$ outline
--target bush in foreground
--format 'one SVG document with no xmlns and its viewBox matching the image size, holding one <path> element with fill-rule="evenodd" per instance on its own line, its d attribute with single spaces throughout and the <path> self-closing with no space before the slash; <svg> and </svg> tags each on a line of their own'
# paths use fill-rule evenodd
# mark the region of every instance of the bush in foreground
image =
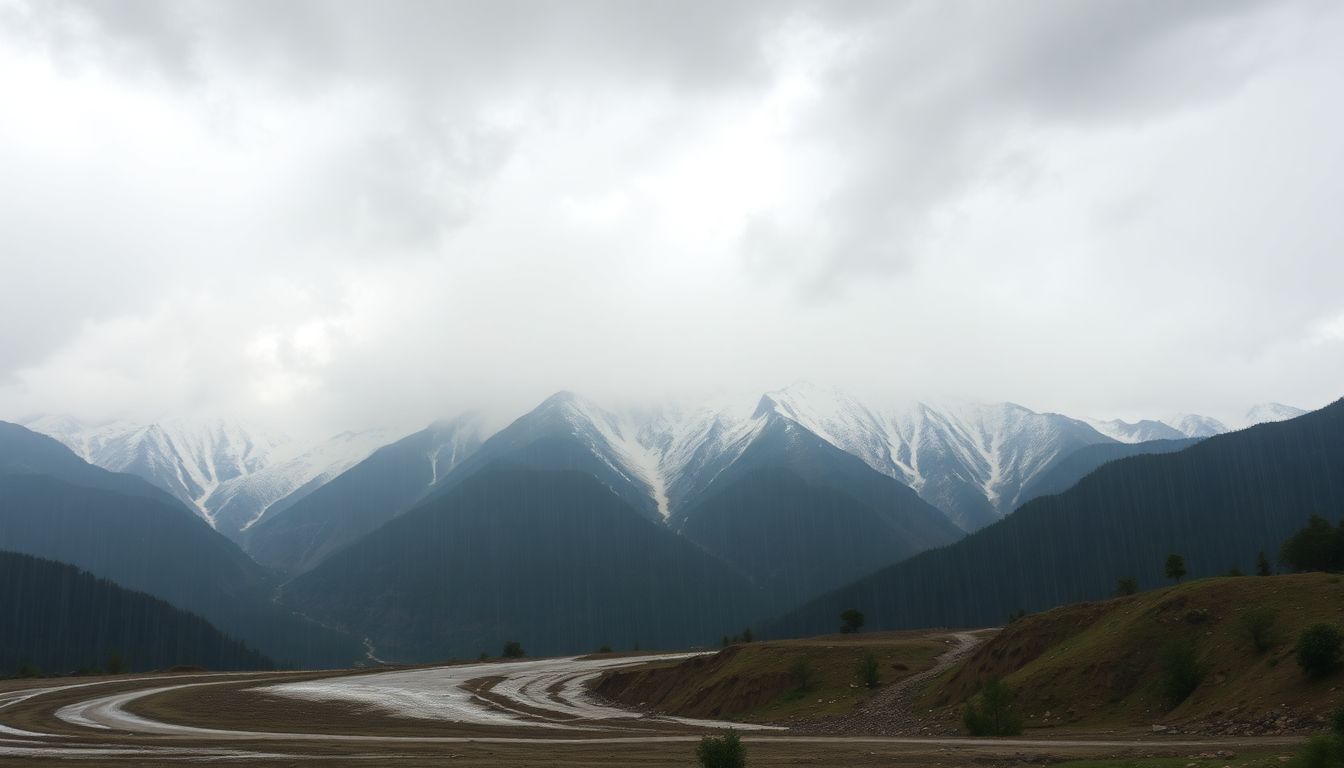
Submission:
<svg viewBox="0 0 1344 768">
<path fill-rule="evenodd" d="M 1338 628 L 1327 624 L 1317 624 L 1304 631 L 1300 636 L 1296 646 L 1296 654 L 1299 665 L 1308 677 L 1317 678 L 1325 677 L 1340 669 L 1344 637 Z"/>
<path fill-rule="evenodd" d="M 702 768 L 745 768 L 745 753 L 738 734 L 731 729 L 724 732 L 722 736 L 716 737 L 707 736 L 703 738 L 697 748 L 697 758 Z"/>
<path fill-rule="evenodd" d="M 1022 720 L 1011 708 L 1011 691 L 998 679 L 991 679 L 979 695 L 980 702 L 971 701 L 967 703 L 963 716 L 963 723 L 972 736 L 1013 736 L 1020 735 L 1022 731 Z"/>
<path fill-rule="evenodd" d="M 1334 734 L 1321 734 L 1311 738 L 1299 753 L 1287 764 L 1291 768 L 1339 768 L 1344 767 L 1344 738 Z"/>
</svg>

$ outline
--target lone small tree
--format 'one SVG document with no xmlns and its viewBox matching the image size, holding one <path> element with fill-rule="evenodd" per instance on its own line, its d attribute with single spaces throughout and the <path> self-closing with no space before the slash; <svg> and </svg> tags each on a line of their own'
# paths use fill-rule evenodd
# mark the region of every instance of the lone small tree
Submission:
<svg viewBox="0 0 1344 768">
<path fill-rule="evenodd" d="M 853 607 L 842 612 L 840 616 L 841 620 L 841 632 L 847 634 L 852 633 L 856 633 L 861 629 L 865 622 L 865 615 Z"/>
<path fill-rule="evenodd" d="M 1300 635 L 1296 647 L 1296 655 L 1299 665 L 1308 677 L 1323 678 L 1337 671 L 1341 665 L 1341 659 L 1344 654 L 1344 633 L 1334 626 L 1322 623 L 1312 626 Z"/>
<path fill-rule="evenodd" d="M 1187 574 L 1187 570 L 1183 556 L 1176 554 L 1170 554 L 1166 560 L 1165 569 L 1165 574 L 1167 578 L 1179 583 Z"/>
<path fill-rule="evenodd" d="M 127 665 L 122 655 L 118 652 L 112 652 L 108 658 L 106 666 L 108 674 L 118 675 L 127 672 Z"/>
<path fill-rule="evenodd" d="M 524 650 L 519 642 L 511 640 L 504 643 L 502 655 L 505 658 L 521 658 L 525 656 Z"/>
<path fill-rule="evenodd" d="M 1257 576 L 1272 576 L 1272 567 L 1264 551 L 1259 551 L 1257 558 Z"/>
<path fill-rule="evenodd" d="M 1130 577 L 1126 577 L 1118 579 L 1115 593 L 1117 597 L 1133 595 L 1137 593 L 1138 587 L 1136 580 Z"/>
<path fill-rule="evenodd" d="M 702 768 L 745 768 L 745 753 L 739 736 L 734 730 L 730 729 L 718 737 L 704 736 L 697 748 L 697 758 Z"/>
</svg>

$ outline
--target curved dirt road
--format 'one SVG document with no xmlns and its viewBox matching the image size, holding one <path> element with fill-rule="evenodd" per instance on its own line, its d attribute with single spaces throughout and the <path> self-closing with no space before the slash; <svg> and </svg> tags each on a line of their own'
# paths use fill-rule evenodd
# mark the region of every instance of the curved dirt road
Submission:
<svg viewBox="0 0 1344 768">
<path fill-rule="evenodd" d="M 550 659 L 339 675 L 287 682 L 285 673 L 261 673 L 253 686 L 246 675 L 192 675 L 131 678 L 0 692 L 0 757 L 122 759 L 151 756 L 158 762 L 242 760 L 255 765 L 338 753 L 343 760 L 397 760 L 408 750 L 430 751 L 474 745 L 540 745 L 539 749 L 649 749 L 685 750 L 677 744 L 697 741 L 706 731 L 726 727 L 737 728 L 756 749 L 812 750 L 823 755 L 844 747 L 861 756 L 902 745 L 935 753 L 948 750 L 1175 749 L 1246 748 L 1246 739 L 1184 741 L 1168 739 L 1143 740 L 953 739 L 910 736 L 796 734 L 776 727 L 671 718 L 617 708 L 589 696 L 585 682 L 609 669 L 689 656 L 690 654 L 604 659 Z M 296 709 L 308 702 L 348 705 L 352 710 L 381 712 L 405 722 L 425 721 L 424 735 L 382 735 L 373 733 L 287 732 L 202 727 L 147 718 L 127 708 L 135 702 L 153 696 L 242 682 L 246 688 L 293 699 Z M 46 713 L 50 733 L 3 722 L 10 707 L 38 708 L 44 696 L 58 700 Z M 958 645 L 921 679 L 927 680 L 975 644 L 957 635 Z M 99 687 L 135 682 L 145 685 L 106 694 Z M 461 724 L 463 735 L 443 735 L 443 723 Z M 1259 746 L 1291 743 L 1290 739 L 1256 741 Z M 87 689 L 87 695 L 69 696 L 71 689 Z M 259 750 L 261 742 L 276 748 Z"/>
</svg>

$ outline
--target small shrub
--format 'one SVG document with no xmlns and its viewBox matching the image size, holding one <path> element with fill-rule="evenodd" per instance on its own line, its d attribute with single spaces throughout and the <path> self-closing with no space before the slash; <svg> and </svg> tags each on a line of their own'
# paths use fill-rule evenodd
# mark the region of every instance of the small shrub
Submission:
<svg viewBox="0 0 1344 768">
<path fill-rule="evenodd" d="M 1273 628 L 1278 614 L 1275 610 L 1266 606 L 1247 609 L 1240 617 L 1239 622 L 1243 634 L 1257 653 L 1263 653 L 1273 646 L 1275 639 Z"/>
<path fill-rule="evenodd" d="M 1272 575 L 1272 567 L 1264 551 L 1259 551 L 1257 558 L 1257 576 L 1268 576 Z"/>
<path fill-rule="evenodd" d="M 123 657 L 119 653 L 113 652 L 108 659 L 106 667 L 109 674 L 116 675 L 124 674 L 127 670 L 127 665 Z"/>
<path fill-rule="evenodd" d="M 794 686 L 794 691 L 800 693 L 805 692 L 811 689 L 814 677 L 812 667 L 810 661 L 806 658 L 799 658 L 794 661 L 789 670 L 789 677 Z"/>
<path fill-rule="evenodd" d="M 1115 594 L 1118 597 L 1133 595 L 1138 592 L 1137 580 L 1127 577 L 1118 579 Z"/>
<path fill-rule="evenodd" d="M 602 645 L 597 651 L 598 654 L 608 654 L 612 653 L 612 648 L 608 645 Z"/>
<path fill-rule="evenodd" d="M 724 732 L 722 736 L 716 737 L 707 736 L 703 738 L 697 748 L 697 758 L 702 768 L 745 768 L 745 758 L 744 749 L 737 733 L 731 729 Z"/>
<path fill-rule="evenodd" d="M 1344 636 L 1337 627 L 1326 624 L 1317 624 L 1304 631 L 1300 636 L 1296 646 L 1296 654 L 1299 665 L 1308 677 L 1321 678 L 1330 675 L 1340 667 Z"/>
<path fill-rule="evenodd" d="M 511 659 L 522 658 L 526 655 L 523 649 L 519 642 L 515 641 L 506 641 L 503 647 L 502 657 Z"/>
<path fill-rule="evenodd" d="M 998 679 L 991 679 L 979 695 L 980 703 L 973 701 L 967 702 L 963 716 L 963 723 L 972 736 L 1013 736 L 1020 735 L 1022 731 L 1022 719 L 1011 710 L 1011 691 Z"/>
<path fill-rule="evenodd" d="M 1197 650 L 1194 641 L 1189 639 L 1180 639 L 1169 642 L 1162 650 L 1159 659 L 1161 667 L 1163 691 L 1170 705 L 1174 707 L 1189 697 L 1203 681 L 1205 671 L 1198 661 Z"/>
<path fill-rule="evenodd" d="M 1344 737 L 1344 704 L 1342 704 L 1336 709 L 1331 718 L 1331 723 L 1332 731 L 1340 737 Z"/>
<path fill-rule="evenodd" d="M 867 652 L 861 661 L 858 667 L 857 675 L 864 686 L 868 688 L 875 688 L 880 685 L 879 672 L 879 665 L 875 655 Z"/>
</svg>

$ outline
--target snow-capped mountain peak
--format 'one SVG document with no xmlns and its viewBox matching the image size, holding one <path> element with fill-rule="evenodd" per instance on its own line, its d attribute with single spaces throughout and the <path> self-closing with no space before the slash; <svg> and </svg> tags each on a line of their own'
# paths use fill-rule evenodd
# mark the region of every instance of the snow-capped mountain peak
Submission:
<svg viewBox="0 0 1344 768">
<path fill-rule="evenodd" d="M 1195 414 L 1178 414 L 1164 421 L 1169 425 L 1187 437 L 1208 437 L 1228 432 L 1228 427 L 1221 421 L 1212 417 Z"/>
<path fill-rule="evenodd" d="M 257 521 L 273 503 L 315 480 L 327 478 L 359 461 L 393 436 L 386 432 L 346 433 L 316 444 L 305 444 L 281 434 L 261 430 L 238 420 L 221 419 L 197 420 L 166 418 L 142 425 L 126 421 L 88 422 L 65 415 L 44 415 L 27 420 L 24 426 L 60 440 L 85 460 L 106 469 L 138 475 L 171 493 L 222 533 L 234 535 Z"/>
<path fill-rule="evenodd" d="M 1142 420 L 1132 423 L 1117 419 L 1107 420 L 1087 419 L 1088 423 L 1101 434 L 1119 442 L 1132 444 L 1155 440 L 1180 439 L 1188 436 L 1178 428 L 1164 422 L 1153 420 Z"/>
<path fill-rule="evenodd" d="M 1263 423 L 1283 421 L 1303 415 L 1306 411 L 1296 407 L 1274 402 L 1269 402 L 1255 405 L 1248 409 L 1242 420 L 1241 426 L 1245 427 Z"/>
<path fill-rule="evenodd" d="M 982 404 L 952 401 L 914 401 L 875 407 L 837 390 L 805 383 L 769 393 L 762 399 L 758 415 L 765 409 L 794 421 L 839 448 L 858 457 L 873 468 L 909 486 L 967 530 L 977 529 L 1012 510 L 1027 483 L 1059 456 L 1087 444 L 1108 440 L 1083 422 L 1055 414 L 1042 414 L 1012 403 Z"/>
</svg>

